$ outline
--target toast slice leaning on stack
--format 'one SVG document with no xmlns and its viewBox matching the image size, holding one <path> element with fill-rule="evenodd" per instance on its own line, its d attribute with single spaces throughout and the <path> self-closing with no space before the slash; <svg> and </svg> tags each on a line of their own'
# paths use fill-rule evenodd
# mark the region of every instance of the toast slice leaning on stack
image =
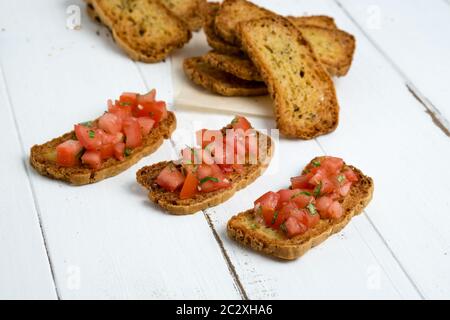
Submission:
<svg viewBox="0 0 450 320">
<path fill-rule="evenodd" d="M 216 51 L 211 51 L 201 57 L 208 64 L 213 67 L 223 71 L 231 74 L 241 79 L 252 81 L 257 81 L 261 82 L 263 81 L 259 73 L 253 63 L 244 55 L 231 55 L 220 53 Z"/>
<path fill-rule="evenodd" d="M 258 152 L 257 161 L 253 162 L 248 161 L 248 158 L 238 171 L 232 171 L 225 176 L 229 187 L 204 193 L 199 191 L 190 197 L 182 199 L 181 194 L 184 188 L 184 184 L 181 191 L 177 189 L 171 192 L 166 190 L 157 183 L 160 173 L 169 166 L 172 166 L 172 172 L 176 167 L 183 171 L 187 171 L 182 162 L 163 161 L 150 166 L 147 166 L 139 170 L 136 175 L 137 181 L 149 191 L 148 198 L 153 202 L 169 212 L 176 215 L 182 215 L 191 214 L 222 203 L 229 199 L 238 191 L 244 188 L 256 180 L 265 170 L 268 166 L 272 157 L 274 145 L 270 137 L 252 129 L 252 131 L 256 136 L 258 143 Z M 232 128 L 233 123 L 239 118 L 246 119 L 242 117 L 236 117 L 230 125 L 222 128 L 221 132 L 225 136 L 226 130 Z M 201 164 L 194 166 L 193 172 L 200 171 Z M 192 151 L 192 155 L 200 154 L 200 152 Z M 202 180 L 198 188 L 202 188 Z M 214 178 L 208 177 L 211 181 Z M 197 150 L 193 147 L 192 150 Z M 206 147 L 205 150 L 210 147 Z"/>
<path fill-rule="evenodd" d="M 350 191 L 345 197 L 339 200 L 343 209 L 343 215 L 337 219 L 321 219 L 313 228 L 309 229 L 303 234 L 289 238 L 280 230 L 275 230 L 264 225 L 255 220 L 254 209 L 250 209 L 235 216 L 230 219 L 227 226 L 227 235 L 241 244 L 261 253 L 283 259 L 291 260 L 300 257 L 310 249 L 318 245 L 333 234 L 338 232 L 344 228 L 354 216 L 360 214 L 370 201 L 373 194 L 374 185 L 372 179 L 353 166 L 349 166 L 357 176 L 358 181 L 352 184 Z M 321 158 L 317 158 L 310 162 L 317 162 Z"/>
<path fill-rule="evenodd" d="M 156 151 L 162 144 L 165 139 L 169 139 L 176 126 L 176 120 L 175 116 L 172 112 L 168 112 L 167 118 L 161 121 L 159 125 L 151 131 L 149 135 L 145 136 L 141 146 L 133 149 L 125 159 L 121 161 L 111 158 L 104 162 L 99 170 L 94 170 L 84 165 L 80 165 L 75 167 L 63 167 L 56 164 L 49 156 L 53 154 L 56 147 L 62 143 L 68 140 L 74 139 L 75 135 L 74 130 L 41 145 L 36 145 L 31 148 L 30 163 L 40 174 L 51 178 L 68 182 L 74 185 L 83 185 L 97 182 L 106 178 L 114 176 L 124 171 L 136 163 L 144 157 Z"/>
<path fill-rule="evenodd" d="M 212 92 L 225 96 L 258 96 L 265 95 L 268 93 L 266 85 L 262 82 L 243 80 L 231 74 L 215 68 L 205 62 L 202 57 L 192 57 L 184 60 L 183 67 L 185 74 L 196 84 Z"/>
<path fill-rule="evenodd" d="M 88 0 L 88 6 L 91 13 L 95 12 L 100 21 L 104 24 L 112 31 L 113 37 L 116 42 L 133 60 L 137 60 L 145 62 L 157 62 L 162 60 L 168 56 L 173 50 L 183 47 L 191 38 L 191 33 L 184 22 L 157 0 Z"/>
<path fill-rule="evenodd" d="M 191 31 L 195 31 L 199 30 L 202 26 L 204 21 L 204 17 L 201 13 L 202 7 L 206 2 L 206 0 L 160 0 L 162 4 L 168 8 L 173 13 L 184 21 Z"/>
<path fill-rule="evenodd" d="M 282 134 L 287 137 L 309 139 L 333 131 L 338 124 L 339 108 L 333 83 L 329 76 L 318 60 L 311 47 L 297 28 L 286 19 L 278 17 L 254 20 L 239 24 L 240 35 L 243 47 L 263 78 L 273 99 L 277 126 Z"/>
<path fill-rule="evenodd" d="M 337 29 L 337 27 L 333 18 L 328 16 L 322 15 L 316 15 L 312 16 L 299 16 L 301 17 L 289 16 L 287 17 L 294 25 L 299 26 L 314 26 L 329 29 Z"/>
</svg>

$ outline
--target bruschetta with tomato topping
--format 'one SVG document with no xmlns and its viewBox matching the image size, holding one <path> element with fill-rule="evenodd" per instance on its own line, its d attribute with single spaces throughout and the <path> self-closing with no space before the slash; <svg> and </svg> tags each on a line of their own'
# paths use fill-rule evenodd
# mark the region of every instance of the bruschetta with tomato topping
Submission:
<svg viewBox="0 0 450 320">
<path fill-rule="evenodd" d="M 185 147 L 181 152 L 180 159 L 176 161 L 164 161 L 143 168 L 137 172 L 137 181 L 149 191 L 149 199 L 171 213 L 179 215 L 191 214 L 226 201 L 238 191 L 251 183 L 261 175 L 269 164 L 273 151 L 273 143 L 270 137 L 252 128 L 247 119 L 237 115 L 230 124 L 220 130 L 201 130 L 196 133 L 197 147 Z"/>
<path fill-rule="evenodd" d="M 373 192 L 373 180 L 354 167 L 345 164 L 343 160 L 339 158 L 326 156 L 313 159 L 303 171 L 301 175 L 291 178 L 291 186 L 287 189 L 283 189 L 276 192 L 270 191 L 258 198 L 254 203 L 254 207 L 231 218 L 228 223 L 227 230 L 229 237 L 244 245 L 262 253 L 280 258 L 289 260 L 298 258 L 311 248 L 325 240 L 332 234 L 338 232 L 345 227 L 352 217 L 362 212 L 371 199 Z"/>
<path fill-rule="evenodd" d="M 82 185 L 96 182 L 118 174 L 130 167 L 141 159 L 157 150 L 164 140 L 170 137 L 176 126 L 176 119 L 174 114 L 166 109 L 165 101 L 156 101 L 156 91 L 153 90 L 143 96 L 136 93 L 124 93 L 114 103 L 108 99 L 108 110 L 101 116 L 95 120 L 74 125 L 74 130 L 41 145 L 36 145 L 31 148 L 30 163 L 40 174 L 76 185 Z"/>
</svg>

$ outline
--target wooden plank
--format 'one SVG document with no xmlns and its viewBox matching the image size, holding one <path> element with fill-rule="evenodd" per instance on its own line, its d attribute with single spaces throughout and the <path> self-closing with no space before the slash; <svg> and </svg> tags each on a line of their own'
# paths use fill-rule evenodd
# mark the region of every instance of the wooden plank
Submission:
<svg viewBox="0 0 450 320">
<path fill-rule="evenodd" d="M 298 141 L 281 139 L 275 150 L 275 156 L 266 174 L 222 205 L 206 210 L 207 214 L 219 236 L 237 274 L 239 283 L 243 286 L 246 295 L 251 299 L 260 299 L 351 298 L 419 298 L 418 294 L 365 216 L 358 217 L 339 235 L 334 236 L 322 245 L 308 253 L 304 258 L 291 262 L 282 262 L 262 256 L 238 246 L 226 236 L 226 223 L 232 215 L 251 207 L 254 200 L 269 189 L 277 190 L 287 186 L 290 177 L 298 174 L 307 161 L 323 153 L 316 141 Z M 203 128 L 218 128 L 232 120 L 230 116 L 177 111 L 178 117 L 185 126 L 183 132 L 187 133 Z M 274 128 L 274 121 L 253 117 L 248 117 L 256 128 Z M 184 134 L 173 138 L 182 146 L 190 140 Z M 332 272 L 329 266 L 333 266 Z"/>
<path fill-rule="evenodd" d="M 38 217 L 26 171 L 24 154 L 16 130 L 9 102 L 7 88 L 4 82 L 2 70 L 0 66 L 0 108 L 2 115 L 0 122 L 3 136 L 2 140 L 3 148 L 8 151 L 0 154 L 0 175 L 2 182 L 0 186 L 0 251 L 2 255 L 0 262 L 0 299 L 56 299 L 56 293 L 49 262 L 40 227 Z"/>
<path fill-rule="evenodd" d="M 169 158 L 172 154 L 170 142 L 166 142 L 160 150 L 119 176 L 89 186 L 74 187 L 42 177 L 33 171 L 31 176 L 48 241 L 48 248 L 53 259 L 57 287 L 63 299 L 94 298 L 225 298 L 240 298 L 220 250 L 203 215 L 176 217 L 163 213 L 148 201 L 145 192 L 135 183 L 135 171 L 143 165 Z M 7 31 L 0 59 L 3 65 L 25 150 L 37 143 L 41 143 L 68 130 L 75 123 L 95 117 L 106 108 L 106 98 L 118 96 L 122 91 L 145 91 L 144 84 L 136 66 L 104 36 L 104 30 L 89 21 L 83 11 L 81 30 L 66 30 L 63 12 L 67 9 L 60 2 L 49 2 L 44 6 L 38 3 L 10 2 L 1 4 L 0 12 L 23 12 L 23 17 L 18 23 L 12 15 L 1 17 Z M 161 75 L 167 67 L 163 63 L 149 66 L 155 74 Z M 166 84 L 159 82 L 154 85 L 159 92 L 167 92 Z M 85 7 L 81 1 L 76 1 L 77 6 Z M 98 29 L 101 36 L 95 35 Z"/>
<path fill-rule="evenodd" d="M 448 2 L 437 0 L 428 1 L 424 0 L 417 0 L 407 5 L 399 1 L 380 0 L 375 3 L 369 0 L 338 0 L 344 9 L 363 30 L 366 35 L 374 42 L 377 47 L 391 62 L 408 82 L 417 89 L 417 94 L 422 98 L 441 121 L 450 131 L 450 104 L 450 93 L 447 76 L 450 72 L 450 39 L 446 33 L 450 28 L 450 13 Z"/>
</svg>

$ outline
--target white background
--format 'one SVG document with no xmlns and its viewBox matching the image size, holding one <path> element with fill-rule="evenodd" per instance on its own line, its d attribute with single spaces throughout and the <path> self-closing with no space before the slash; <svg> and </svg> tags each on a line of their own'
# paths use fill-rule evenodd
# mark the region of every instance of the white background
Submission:
<svg viewBox="0 0 450 320">
<path fill-rule="evenodd" d="M 192 129 L 194 121 L 208 128 L 219 128 L 231 120 L 231 115 L 179 110 L 174 106 L 170 59 L 160 64 L 134 63 L 114 45 L 108 32 L 87 17 L 84 3 L 78 0 L 50 1 L 2 1 L 0 5 L 0 125 L 1 130 L 0 175 L 0 298 L 78 299 L 83 298 L 115 299 L 120 298 L 251 298 L 349 298 L 428 299 L 450 297 L 450 146 L 448 132 L 450 113 L 450 36 L 450 3 L 444 0 L 389 1 L 359 0 L 318 1 L 310 0 L 256 1 L 282 15 L 325 14 L 334 17 L 339 27 L 355 35 L 358 45 L 349 75 L 335 80 L 342 118 L 336 132 L 310 141 L 280 140 L 270 171 L 226 203 L 190 216 L 179 217 L 166 214 L 146 200 L 146 192 L 135 183 L 135 173 L 140 167 L 171 157 L 174 141 L 168 141 L 155 153 L 120 175 L 93 185 L 78 187 L 41 177 L 27 164 L 31 145 L 42 143 L 67 131 L 76 123 L 97 117 L 105 108 L 106 99 L 118 97 L 122 91 L 144 92 L 152 87 L 176 112 L 180 129 Z M 268 190 L 287 186 L 289 177 L 297 174 L 310 159 L 321 154 L 340 156 L 375 179 L 375 197 L 364 213 L 354 219 L 344 230 L 296 261 L 284 262 L 262 256 L 239 246 L 227 238 L 225 231 L 226 222 L 232 215 L 250 207 L 257 196 Z M 81 9 L 81 30 L 67 29 L 67 7 L 77 4 Z M 256 128 L 274 128 L 273 119 L 249 117 Z"/>
</svg>

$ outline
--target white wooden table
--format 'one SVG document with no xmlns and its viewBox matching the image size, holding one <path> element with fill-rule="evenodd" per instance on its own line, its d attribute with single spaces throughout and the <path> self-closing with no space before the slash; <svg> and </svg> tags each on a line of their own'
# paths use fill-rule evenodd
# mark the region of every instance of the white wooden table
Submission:
<svg viewBox="0 0 450 320">
<path fill-rule="evenodd" d="M 174 105 L 170 72 L 171 60 L 156 65 L 131 62 L 113 43 L 107 31 L 88 19 L 82 0 L 52 1 L 0 1 L 0 119 L 2 150 L 0 154 L 0 298 L 82 299 L 151 298 L 235 299 L 320 298 L 364 298 L 413 299 L 450 298 L 450 80 L 450 3 L 446 0 L 352 0 L 320 1 L 310 0 L 256 1 L 282 14 L 326 14 L 334 17 L 339 27 L 356 35 L 357 48 L 352 68 L 347 76 L 335 80 L 341 111 L 340 125 L 335 132 L 311 141 L 281 140 L 276 151 L 284 165 L 273 164 L 269 172 L 229 201 L 217 207 L 186 217 L 169 216 L 147 201 L 145 192 L 134 182 L 137 168 L 171 157 L 173 143 L 167 141 L 160 150 L 121 175 L 93 185 L 76 187 L 41 177 L 28 164 L 29 148 L 67 131 L 74 123 L 93 118 L 104 109 L 106 98 L 116 97 L 123 91 L 143 92 L 152 87 L 176 110 L 180 129 L 190 129 L 194 120 L 209 128 L 220 127 L 231 119 L 229 115 L 179 110 Z M 231 215 L 251 206 L 255 197 L 268 189 L 281 188 L 314 156 L 324 153 L 339 156 L 362 169 L 376 180 L 374 199 L 364 213 L 353 220 L 344 230 L 294 262 L 279 262 L 238 246 L 227 238 L 225 231 L 226 222 Z M 67 9 L 70 5 L 81 6 L 81 30 L 67 29 Z M 258 128 L 274 127 L 273 119 L 250 117 Z"/>
</svg>

